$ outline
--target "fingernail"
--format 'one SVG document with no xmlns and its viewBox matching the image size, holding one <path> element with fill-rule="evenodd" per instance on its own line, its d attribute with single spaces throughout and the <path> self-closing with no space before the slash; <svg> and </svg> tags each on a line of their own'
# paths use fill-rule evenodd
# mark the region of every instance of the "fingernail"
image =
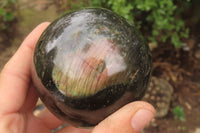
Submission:
<svg viewBox="0 0 200 133">
<path fill-rule="evenodd" d="M 151 111 L 143 109 L 139 109 L 141 110 L 138 110 L 132 118 L 131 120 L 131 124 L 133 128 L 136 132 L 140 132 L 152 119 L 154 116 L 154 115 Z"/>
</svg>

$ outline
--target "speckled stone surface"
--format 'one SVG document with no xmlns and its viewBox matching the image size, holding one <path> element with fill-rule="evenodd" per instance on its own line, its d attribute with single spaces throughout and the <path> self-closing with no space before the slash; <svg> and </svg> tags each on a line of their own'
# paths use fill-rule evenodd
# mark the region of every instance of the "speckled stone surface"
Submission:
<svg viewBox="0 0 200 133">
<path fill-rule="evenodd" d="M 168 112 L 173 92 L 173 88 L 166 80 L 157 78 L 155 77 L 151 77 L 150 83 L 144 96 L 142 100 L 146 101 L 150 103 L 154 106 L 156 110 L 156 114 L 155 116 L 156 118 L 160 118 L 166 116 Z"/>
</svg>

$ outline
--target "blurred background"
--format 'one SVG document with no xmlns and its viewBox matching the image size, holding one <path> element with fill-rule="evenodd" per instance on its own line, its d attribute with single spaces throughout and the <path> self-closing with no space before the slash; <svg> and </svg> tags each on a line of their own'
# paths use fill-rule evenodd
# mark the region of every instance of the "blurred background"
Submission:
<svg viewBox="0 0 200 133">
<path fill-rule="evenodd" d="M 148 133 L 200 133 L 200 25 L 200 1 L 198 0 L 115 0 L 36 0 L 0 0 L 0 70 L 15 52 L 23 40 L 32 30 L 35 27 L 42 22 L 47 21 L 51 22 L 63 14 L 74 10 L 86 7 L 101 7 L 109 9 L 119 14 L 124 17 L 138 28 L 145 37 L 149 45 L 152 52 L 153 64 L 152 78 L 148 89 L 143 99 L 153 104 L 157 111 L 155 119 L 147 126 L 143 132 Z"/>
</svg>

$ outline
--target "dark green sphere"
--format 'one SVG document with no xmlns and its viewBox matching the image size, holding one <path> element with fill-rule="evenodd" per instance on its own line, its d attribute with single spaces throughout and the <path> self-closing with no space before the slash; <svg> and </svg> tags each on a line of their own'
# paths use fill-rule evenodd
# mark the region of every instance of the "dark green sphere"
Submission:
<svg viewBox="0 0 200 133">
<path fill-rule="evenodd" d="M 150 77 L 152 64 L 151 59 L 151 54 L 148 46 L 144 39 L 137 29 L 120 16 L 106 9 L 94 8 L 90 8 L 69 13 L 56 20 L 44 31 L 39 40 L 35 49 L 34 56 L 34 60 L 32 72 L 33 81 L 40 97 L 49 110 L 59 118 L 77 127 L 92 126 L 96 125 L 105 118 L 126 104 L 139 99 L 142 97 L 146 89 Z"/>
</svg>

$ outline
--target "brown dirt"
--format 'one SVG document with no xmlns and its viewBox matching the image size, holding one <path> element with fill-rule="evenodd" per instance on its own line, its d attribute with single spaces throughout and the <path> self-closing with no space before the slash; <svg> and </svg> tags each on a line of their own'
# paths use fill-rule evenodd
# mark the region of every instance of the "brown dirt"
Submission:
<svg viewBox="0 0 200 133">
<path fill-rule="evenodd" d="M 174 92 L 170 107 L 169 112 L 167 116 L 161 119 L 156 119 L 151 126 L 146 129 L 145 132 L 150 133 L 154 132 L 157 133 L 194 133 L 195 129 L 200 127 L 200 106 L 199 108 L 200 102 L 200 59 L 195 58 L 192 53 L 192 50 L 186 52 L 181 49 L 177 50 L 172 47 L 166 46 L 161 46 L 152 51 L 153 55 L 154 64 L 153 65 L 153 76 L 161 77 L 169 81 L 174 88 Z M 179 120 L 174 119 L 174 115 L 172 111 L 175 106 L 180 106 L 184 109 L 186 121 L 182 122 Z"/>
</svg>

